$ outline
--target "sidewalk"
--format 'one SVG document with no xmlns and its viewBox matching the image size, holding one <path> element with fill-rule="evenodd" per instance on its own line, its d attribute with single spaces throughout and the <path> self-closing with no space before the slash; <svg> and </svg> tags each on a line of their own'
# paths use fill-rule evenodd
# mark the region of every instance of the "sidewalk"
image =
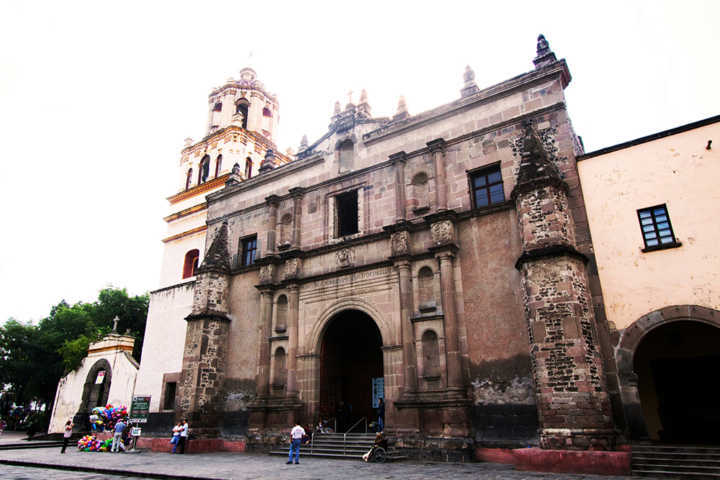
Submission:
<svg viewBox="0 0 720 480">
<path fill-rule="evenodd" d="M 17 465 L 25 467 L 29 476 L 37 466 L 59 468 L 64 470 L 135 476 L 142 478 L 157 478 L 181 480 L 238 480 L 247 479 L 308 480 L 383 479 L 388 478 L 416 480 L 437 480 L 441 478 L 480 478 L 488 480 L 515 480 L 538 479 L 572 480 L 577 479 L 612 480 L 630 480 L 631 477 L 556 474 L 514 471 L 512 466 L 490 463 L 450 464 L 445 463 L 429 464 L 406 462 L 383 464 L 368 464 L 361 461 L 319 459 L 301 457 L 300 465 L 285 465 L 286 458 L 252 453 L 215 453 L 176 455 L 146 451 L 135 454 L 119 454 L 88 452 L 81 452 L 74 448 L 69 448 L 66 454 L 60 454 L 60 448 L 44 448 L 40 449 L 0 451 L 0 477 L 5 465 Z"/>
</svg>

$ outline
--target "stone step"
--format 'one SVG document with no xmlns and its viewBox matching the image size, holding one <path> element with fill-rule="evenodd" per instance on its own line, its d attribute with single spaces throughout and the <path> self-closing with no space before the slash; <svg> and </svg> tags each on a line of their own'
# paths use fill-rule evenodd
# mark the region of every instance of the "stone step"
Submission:
<svg viewBox="0 0 720 480">
<path fill-rule="evenodd" d="M 720 475 L 704 473 L 687 472 L 679 473 L 674 471 L 652 470 L 638 470 L 632 469 L 632 475 L 635 476 L 664 477 L 677 479 L 682 478 L 705 479 L 720 479 Z"/>
<path fill-rule="evenodd" d="M 716 458 L 708 458 L 700 457 L 694 458 L 672 457 L 665 455 L 659 456 L 633 456 L 632 461 L 633 464 L 663 463 L 667 464 L 690 465 L 720 466 L 720 459 Z"/>
</svg>

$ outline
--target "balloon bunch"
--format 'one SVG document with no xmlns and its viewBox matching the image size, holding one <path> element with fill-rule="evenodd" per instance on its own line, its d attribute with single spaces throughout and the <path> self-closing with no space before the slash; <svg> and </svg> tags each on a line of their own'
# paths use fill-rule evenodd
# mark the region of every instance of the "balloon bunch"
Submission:
<svg viewBox="0 0 720 480">
<path fill-rule="evenodd" d="M 91 452 L 106 452 L 110 450 L 112 445 L 112 439 L 103 440 L 98 440 L 95 436 L 87 435 L 78 440 L 78 448 L 80 451 Z"/>
<path fill-rule="evenodd" d="M 127 418 L 127 407 L 123 405 L 119 407 L 113 407 L 111 403 L 108 403 L 105 408 L 97 407 L 93 409 L 93 414 L 95 414 L 95 410 L 99 410 L 97 414 L 99 423 L 98 428 L 102 429 L 103 426 L 107 430 L 112 430 L 117 422 L 122 418 Z"/>
</svg>

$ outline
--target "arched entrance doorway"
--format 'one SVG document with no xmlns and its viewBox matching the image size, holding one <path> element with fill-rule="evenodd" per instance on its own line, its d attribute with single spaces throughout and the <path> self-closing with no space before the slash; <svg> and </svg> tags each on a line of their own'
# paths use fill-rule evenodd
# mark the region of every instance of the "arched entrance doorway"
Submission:
<svg viewBox="0 0 720 480">
<path fill-rule="evenodd" d="M 383 371 L 382 340 L 378 327 L 370 316 L 358 310 L 345 310 L 335 315 L 329 322 L 322 339 L 320 354 L 320 416 L 324 419 L 336 418 L 338 431 L 346 431 L 356 420 L 366 417 L 369 423 L 375 419 L 374 402 L 378 396 L 384 396 L 382 386 Z"/>
<path fill-rule="evenodd" d="M 643 415 L 649 436 L 652 440 L 677 443 L 720 443 L 717 433 L 720 429 L 720 404 L 717 393 L 717 380 L 720 369 L 720 328 L 709 324 L 691 320 L 680 320 L 664 324 L 652 330 L 643 337 L 634 354 L 634 370 L 638 378 L 638 392 Z"/>
<path fill-rule="evenodd" d="M 105 359 L 100 359 L 94 363 L 87 375 L 83 389 L 81 405 L 74 418 L 73 423 L 82 429 L 88 430 L 90 426 L 88 418 L 92 409 L 98 406 L 104 406 L 108 403 L 109 394 L 112 378 L 112 370 L 109 362 Z"/>
</svg>

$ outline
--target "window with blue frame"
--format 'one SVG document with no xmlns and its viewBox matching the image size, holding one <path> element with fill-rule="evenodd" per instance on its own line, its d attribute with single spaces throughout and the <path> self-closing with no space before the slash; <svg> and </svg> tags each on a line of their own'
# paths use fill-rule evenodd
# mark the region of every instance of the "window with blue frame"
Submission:
<svg viewBox="0 0 720 480">
<path fill-rule="evenodd" d="M 478 172 L 471 172 L 471 187 L 473 194 L 473 204 L 474 208 L 481 208 L 505 202 L 505 198 L 501 173 L 499 165 L 495 166 L 477 171 Z"/>
<path fill-rule="evenodd" d="M 242 250 L 241 255 L 242 255 L 240 264 L 243 266 L 247 266 L 251 265 L 255 262 L 257 246 L 257 236 L 253 236 L 241 240 Z"/>
<path fill-rule="evenodd" d="M 644 251 L 648 251 L 676 247 L 680 245 L 676 240 L 674 234 L 668 213 L 667 206 L 664 204 L 648 208 L 641 209 L 637 211 L 639 221 L 645 246 Z"/>
</svg>

